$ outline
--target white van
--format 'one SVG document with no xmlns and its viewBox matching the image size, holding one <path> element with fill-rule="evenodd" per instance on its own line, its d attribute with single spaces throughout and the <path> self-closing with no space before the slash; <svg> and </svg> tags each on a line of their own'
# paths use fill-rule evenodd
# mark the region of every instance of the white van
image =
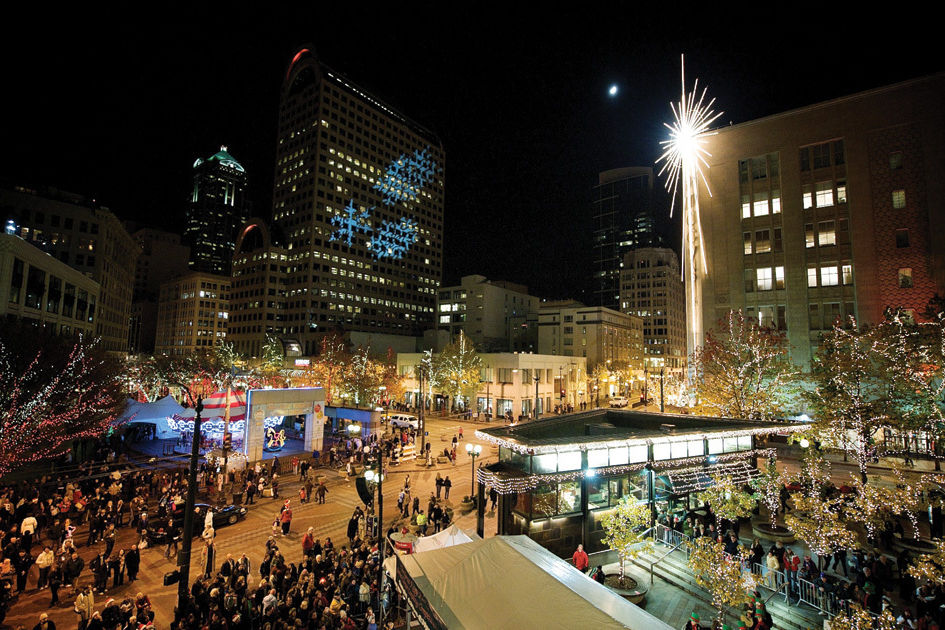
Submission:
<svg viewBox="0 0 945 630">
<path fill-rule="evenodd" d="M 615 396 L 610 399 L 610 407 L 615 408 L 620 408 L 628 406 L 629 402 L 628 398 L 621 396 Z"/>
</svg>

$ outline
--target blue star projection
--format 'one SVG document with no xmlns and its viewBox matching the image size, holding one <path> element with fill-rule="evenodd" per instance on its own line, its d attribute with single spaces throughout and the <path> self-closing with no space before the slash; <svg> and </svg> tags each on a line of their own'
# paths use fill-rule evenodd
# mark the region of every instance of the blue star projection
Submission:
<svg viewBox="0 0 945 630">
<path fill-rule="evenodd" d="M 384 205 L 392 205 L 402 201 L 417 201 L 417 197 L 421 189 L 433 178 L 435 171 L 435 165 L 429 154 L 429 146 L 421 151 L 416 151 L 410 156 L 403 154 L 389 165 L 383 176 L 378 181 L 373 188 L 382 193 Z"/>
<path fill-rule="evenodd" d="M 400 259 L 406 253 L 412 243 L 416 241 L 417 223 L 411 219 L 402 216 L 398 222 L 383 221 L 375 232 L 371 243 L 372 255 L 379 260 L 383 258 Z"/>
<path fill-rule="evenodd" d="M 341 241 L 349 246 L 353 245 L 358 234 L 374 234 L 367 243 L 373 257 L 379 260 L 384 258 L 401 259 L 417 239 L 418 225 L 413 219 L 402 217 L 396 221 L 383 220 L 375 229 L 369 224 L 370 212 L 376 209 L 362 210 L 356 208 L 352 199 L 340 215 L 332 216 L 331 223 L 335 230 L 330 237 L 330 241 Z M 399 202 L 417 202 L 421 190 L 432 181 L 436 171 L 436 164 L 430 156 L 430 146 L 420 151 L 416 151 L 411 155 L 403 154 L 391 163 L 372 189 L 381 192 L 383 205 L 392 208 Z"/>
<path fill-rule="evenodd" d="M 355 236 L 359 233 L 369 234 L 372 230 L 368 222 L 369 215 L 368 211 L 357 209 L 353 204 L 352 199 L 344 209 L 343 214 L 333 216 L 330 223 L 337 228 L 332 234 L 330 238 L 331 241 L 344 241 L 349 247 L 353 244 Z"/>
</svg>

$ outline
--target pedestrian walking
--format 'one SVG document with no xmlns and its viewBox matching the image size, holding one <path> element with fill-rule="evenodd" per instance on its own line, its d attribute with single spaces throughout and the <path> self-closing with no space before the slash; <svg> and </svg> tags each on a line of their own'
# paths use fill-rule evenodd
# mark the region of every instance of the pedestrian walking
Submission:
<svg viewBox="0 0 945 630">
<path fill-rule="evenodd" d="M 282 533 L 284 536 L 289 534 L 291 522 L 293 515 L 292 510 L 290 506 L 289 501 L 286 501 L 280 519 L 281 523 Z"/>
<path fill-rule="evenodd" d="M 445 479 L 443 485 L 445 495 L 445 499 L 449 499 L 450 490 L 452 486 L 452 483 L 448 475 Z"/>
</svg>

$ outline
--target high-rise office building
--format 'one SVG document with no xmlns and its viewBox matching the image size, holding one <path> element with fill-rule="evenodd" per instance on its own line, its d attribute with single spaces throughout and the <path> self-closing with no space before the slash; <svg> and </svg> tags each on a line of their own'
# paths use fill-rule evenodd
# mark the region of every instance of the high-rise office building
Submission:
<svg viewBox="0 0 945 630">
<path fill-rule="evenodd" d="M 159 294 L 161 284 L 171 278 L 185 274 L 188 270 L 189 248 L 181 243 L 181 237 L 177 234 L 151 228 L 141 228 L 133 232 L 132 237 L 141 249 L 137 259 L 129 335 L 129 352 L 134 353 L 154 353 L 155 345 Z"/>
<path fill-rule="evenodd" d="M 686 364 L 686 328 L 685 295 L 678 258 L 674 251 L 668 248 L 647 248 L 634 249 L 626 254 L 621 272 L 621 311 L 641 317 L 643 321 L 643 342 L 644 364 L 652 372 L 658 372 L 660 368 L 665 368 L 667 373 L 683 376 Z"/>
<path fill-rule="evenodd" d="M 233 343 L 239 353 L 248 356 L 260 357 L 268 334 L 280 339 L 285 343 L 285 312 L 287 301 L 287 270 L 288 252 L 283 246 L 281 234 L 272 232 L 261 219 L 253 218 L 244 227 L 237 239 L 234 258 L 229 302 L 230 312 L 228 330 L 228 342 Z"/>
<path fill-rule="evenodd" d="M 163 282 L 160 287 L 155 348 L 155 354 L 185 355 L 198 351 L 207 351 L 226 342 L 229 313 L 229 302 L 230 278 L 201 272 L 190 272 L 182 276 Z"/>
<path fill-rule="evenodd" d="M 0 188 L 0 207 L 4 215 L 7 229 L 73 268 L 87 275 L 100 285 L 100 296 L 94 313 L 95 335 L 101 338 L 102 348 L 111 353 L 124 353 L 128 352 L 129 326 L 136 264 L 139 248 L 117 217 L 106 208 L 83 196 L 51 188 L 41 190 L 16 186 L 8 188 Z"/>
<path fill-rule="evenodd" d="M 480 352 L 532 352 L 537 351 L 539 298 L 529 295 L 527 287 L 504 281 L 491 281 L 480 275 L 462 276 L 460 285 L 451 287 L 441 287 L 437 307 L 438 329 L 448 332 L 451 338 L 455 338 L 461 330 L 474 343 Z"/>
<path fill-rule="evenodd" d="M 630 250 L 641 247 L 662 246 L 668 242 L 665 232 L 669 224 L 668 216 L 664 221 L 658 221 L 653 191 L 654 173 L 650 167 L 630 167 L 609 170 L 599 174 L 599 182 L 592 193 L 593 243 L 593 273 L 592 286 L 594 305 L 620 309 L 620 270 L 624 255 Z"/>
<path fill-rule="evenodd" d="M 945 239 L 933 236 L 945 232 L 945 124 L 940 105 L 945 97 L 945 74 L 938 74 L 829 101 L 720 129 L 707 139 L 708 180 L 713 195 L 699 192 L 708 274 L 703 283 L 703 323 L 708 331 L 731 309 L 742 309 L 761 324 L 786 330 L 793 358 L 800 365 L 808 366 L 823 331 L 852 315 L 866 326 L 882 321 L 886 307 L 902 307 L 920 319 L 930 299 L 945 288 Z"/>
<path fill-rule="evenodd" d="M 186 212 L 183 242 L 190 247 L 190 268 L 195 271 L 224 275 L 230 274 L 236 238 L 239 230 L 251 215 L 249 202 L 246 197 L 247 175 L 243 166 L 233 158 L 224 145 L 217 153 L 205 159 L 198 158 L 193 165 L 193 187 L 191 200 Z"/>
<path fill-rule="evenodd" d="M 444 185 L 444 150 L 438 137 L 318 60 L 310 46 L 295 53 L 285 75 L 280 102 L 273 200 L 273 222 L 286 234 L 289 274 L 286 332 L 301 341 L 305 355 L 316 352 L 321 334 L 339 325 L 347 330 L 411 335 L 434 325 L 434 312 L 442 268 Z"/>
</svg>

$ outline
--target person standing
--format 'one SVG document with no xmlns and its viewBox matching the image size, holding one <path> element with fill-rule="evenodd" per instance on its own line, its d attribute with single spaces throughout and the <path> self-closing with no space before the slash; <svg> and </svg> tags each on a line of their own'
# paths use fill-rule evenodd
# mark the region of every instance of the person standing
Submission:
<svg viewBox="0 0 945 630">
<path fill-rule="evenodd" d="M 54 622 L 48 618 L 48 614 L 44 612 L 40 614 L 39 621 L 33 628 L 33 630 L 56 630 L 56 626 Z"/>
<path fill-rule="evenodd" d="M 212 540 L 208 540 L 203 551 L 203 558 L 205 566 L 204 569 L 204 576 L 209 578 L 213 575 L 214 569 L 213 570 L 214 565 L 215 549 L 214 544 Z"/>
<path fill-rule="evenodd" d="M 132 545 L 125 553 L 124 559 L 128 578 L 130 583 L 136 581 L 140 565 L 140 553 L 138 548 L 136 545 Z"/>
<path fill-rule="evenodd" d="M 324 482 L 320 482 L 316 491 L 316 495 L 319 504 L 325 504 L 325 496 L 328 491 L 326 486 L 325 486 Z"/>
<path fill-rule="evenodd" d="M 48 581 L 49 572 L 55 560 L 55 556 L 52 551 L 51 547 L 47 545 L 36 559 L 36 565 L 38 568 L 39 572 L 37 588 L 41 590 L 46 588 Z"/>
<path fill-rule="evenodd" d="M 289 534 L 291 522 L 293 515 L 292 510 L 289 504 L 289 501 L 286 501 L 280 518 L 282 530 L 282 533 L 284 536 Z"/>
<path fill-rule="evenodd" d="M 101 595 L 105 593 L 107 589 L 107 584 L 109 568 L 109 561 L 108 557 L 104 552 L 104 550 L 100 550 L 99 554 L 90 562 L 90 569 L 94 578 L 94 587 L 96 592 Z"/>
<path fill-rule="evenodd" d="M 452 483 L 449 476 L 447 476 L 443 482 L 443 486 L 445 494 L 445 499 L 449 499 L 450 490 L 452 486 Z M 455 464 L 455 457 L 454 462 Z"/>
<path fill-rule="evenodd" d="M 439 472 L 438 472 L 436 476 L 436 482 L 435 480 L 436 490 L 436 498 L 439 499 L 441 498 L 441 494 L 443 487 L 444 482 L 443 478 Z"/>
<path fill-rule="evenodd" d="M 58 593 L 63 581 L 63 574 L 61 566 L 58 564 L 54 564 L 50 570 L 48 583 L 51 593 L 51 599 L 49 607 L 53 607 L 59 604 L 59 598 Z"/>
<path fill-rule="evenodd" d="M 247 480 L 245 492 L 247 499 L 247 504 L 250 505 L 254 503 L 254 497 L 256 493 L 256 484 L 251 480 Z"/>
<path fill-rule="evenodd" d="M 91 586 L 87 586 L 84 590 L 79 593 L 74 603 L 74 611 L 79 617 L 78 630 L 85 630 L 94 611 L 94 597 Z"/>
<path fill-rule="evenodd" d="M 22 593 L 25 589 L 28 576 L 31 568 L 35 561 L 32 555 L 26 549 L 21 548 L 18 553 L 14 558 L 13 563 L 16 572 L 17 592 Z"/>
<path fill-rule="evenodd" d="M 586 571 L 589 566 L 589 558 L 587 554 L 584 550 L 583 545 L 579 544 L 572 557 L 575 568 L 582 573 Z"/>
</svg>

